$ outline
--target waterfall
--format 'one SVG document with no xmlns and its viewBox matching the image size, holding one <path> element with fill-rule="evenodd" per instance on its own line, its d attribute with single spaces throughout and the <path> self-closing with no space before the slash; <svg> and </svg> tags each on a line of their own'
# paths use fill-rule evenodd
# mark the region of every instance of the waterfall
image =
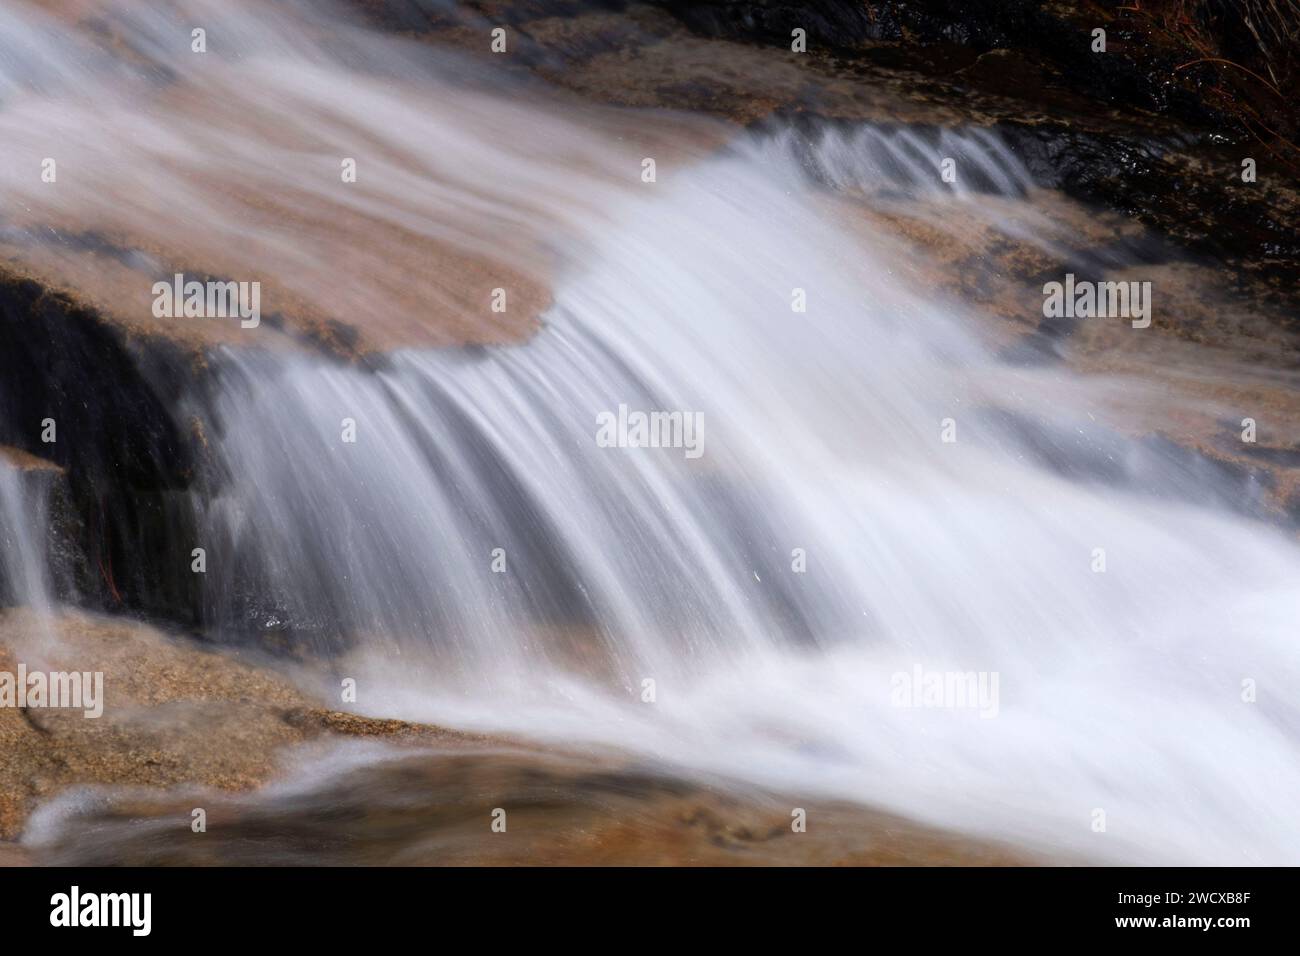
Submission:
<svg viewBox="0 0 1300 956">
<path fill-rule="evenodd" d="M 1300 845 L 1287 795 L 1299 785 L 1297 707 L 1282 691 L 1298 678 L 1292 631 L 1300 608 L 1300 553 L 1291 539 L 1230 507 L 1250 490 L 1109 432 L 1090 417 L 1110 386 L 1072 379 L 1064 368 L 1016 369 L 978 343 L 961 308 L 901 279 L 887 241 L 834 221 L 806 161 L 761 137 L 745 140 L 652 192 L 628 188 L 565 262 L 543 330 L 527 344 L 439 352 L 399 351 L 371 370 L 232 352 L 223 357 L 224 386 L 209 414 L 227 481 L 199 510 L 217 554 L 209 598 L 222 628 L 257 619 L 354 636 L 346 673 L 361 677 L 367 707 L 392 715 L 632 747 L 675 762 L 865 801 L 958 829 L 1116 859 L 1258 861 L 1293 858 Z M 597 443 L 598 416 L 622 406 L 700 414 L 706 453 L 694 461 L 679 448 L 606 448 Z M 892 690 L 917 668 L 998 675 L 997 717 L 900 707 Z M 846 168 L 842 138 L 815 143 L 815 169 Z M 1112 821 L 1104 846 L 1089 829 L 1096 808 Z M 1242 702 L 1245 679 L 1271 688 L 1254 703 Z M 992 159 L 999 151 L 980 133 L 966 147 Z M 988 176 L 1012 194 L 1020 170 Z M 792 311 L 791 289 L 807 290 L 807 312 Z M 941 441 L 942 420 L 956 421 L 957 442 Z M 343 419 L 356 422 L 356 443 L 342 440 Z M 881 170 L 868 153 L 857 182 Z M 1097 547 L 1110 561 L 1103 574 L 1092 565 Z"/>
<path fill-rule="evenodd" d="M 1004 142 L 989 130 L 878 128 L 733 130 L 687 124 L 648 182 L 623 120 L 486 81 L 466 86 L 464 61 L 349 26 L 320 41 L 317 15 L 277 4 L 275 16 L 200 2 L 189 6 L 243 36 L 236 62 L 215 50 L 192 74 L 165 70 L 173 21 L 141 15 L 130 64 L 72 55 L 52 28 L 37 31 L 43 48 L 78 65 L 65 74 L 2 57 L 0 133 L 36 169 L 51 130 L 80 129 L 60 190 L 0 169 L 0 191 L 22 200 L 1 238 L 36 241 L 69 220 L 117 238 L 164 233 L 177 258 L 219 263 L 221 275 L 276 277 L 267 289 L 369 329 L 399 316 L 419 325 L 446 302 L 426 241 L 511 266 L 552 293 L 534 336 L 449 349 L 398 346 L 349 365 L 245 337 L 213 351 L 214 385 L 177 403 L 179 430 L 199 419 L 214 464 L 193 487 L 194 528 L 207 556 L 202 607 L 212 639 L 284 631 L 314 642 L 357 687 L 363 712 L 622 749 L 695 770 L 887 808 L 919 821 L 1082 858 L 1145 862 L 1293 862 L 1298 859 L 1300 547 L 1283 530 L 1259 520 L 1252 487 L 1125 435 L 1107 399 L 1143 393 L 1140 383 L 1087 379 L 1060 365 L 1019 366 L 981 339 L 973 309 L 919 278 L 909 251 L 868 213 L 898 203 L 969 212 L 987 198 L 1026 204 L 1035 183 Z M 0 468 L 1 558 L 27 604 L 46 600 L 35 546 L 42 518 Z M 899 686 L 934 673 L 980 674 L 997 693 L 980 708 L 924 708 Z M 697 424 L 698 457 L 683 442 L 600 441 L 603 423 L 654 412 Z M 118 264 L 145 291 L 161 264 L 139 252 Z M 355 190 L 339 190 L 337 154 L 363 156 Z M 969 175 L 950 185 L 937 174 L 952 156 Z M 101 80 L 94 92 L 65 103 L 67 86 Z M 646 117 L 662 145 L 677 126 Z"/>
<path fill-rule="evenodd" d="M 48 615 L 52 607 L 48 567 L 47 544 L 50 538 L 46 486 L 38 477 L 8 462 L 0 454 L 0 604 L 28 605 Z"/>
</svg>

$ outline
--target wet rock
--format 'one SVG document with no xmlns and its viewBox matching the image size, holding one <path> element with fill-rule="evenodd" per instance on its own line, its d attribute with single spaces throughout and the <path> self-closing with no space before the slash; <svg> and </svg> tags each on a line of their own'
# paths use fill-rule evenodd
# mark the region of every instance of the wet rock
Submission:
<svg viewBox="0 0 1300 956">
<path fill-rule="evenodd" d="M 1128 384 L 1121 388 L 1101 388 L 1107 407 L 1091 409 L 1079 424 L 1099 458 L 1094 469 L 1072 450 L 1077 435 L 1053 437 L 1031 422 L 1025 426 L 1030 451 L 1054 468 L 1054 460 L 1066 461 L 1077 478 L 1141 483 L 1143 462 L 1165 461 L 1187 479 L 1179 488 L 1160 488 L 1162 494 L 1237 512 L 1294 530 L 1300 491 L 1300 341 L 1289 313 L 1273 305 L 1265 279 L 1243 278 L 1225 265 L 1184 257 L 1132 218 L 1073 201 L 1059 192 L 1034 189 L 1022 197 L 978 196 L 957 203 L 945 198 L 896 200 L 850 195 L 826 199 L 826 214 L 878 246 L 880 234 L 895 235 L 903 245 L 889 258 L 893 271 L 911 284 L 946 298 L 971 321 L 971 330 L 1000 351 L 1013 376 L 1060 363 L 1089 378 Z M 1043 315 L 1043 283 L 1060 280 L 1068 271 L 1099 281 L 1151 283 L 1151 326 L 1136 330 L 1124 319 L 1048 319 Z M 986 373 L 990 392 L 998 396 L 1015 390 L 992 370 Z M 1137 442 L 1132 456 L 1118 455 L 1116 439 L 1121 434 Z M 1081 397 L 1066 391 L 1055 400 L 1059 406 L 1077 407 Z M 1254 421 L 1259 433 L 1253 441 L 1243 440 L 1245 419 Z M 1206 489 L 1227 488 L 1226 498 L 1206 498 Z M 1050 394 L 1049 380 L 1040 378 L 1036 386 Z M 1124 457 L 1121 473 L 1112 469 Z"/>
<path fill-rule="evenodd" d="M 1300 138 L 1300 111 L 1237 67 L 1206 61 L 1207 43 L 1220 44 L 1269 83 L 1268 65 L 1250 59 L 1249 33 L 1235 4 L 1227 4 L 1206 22 L 1167 23 L 1159 9 L 1048 3 L 1037 0 L 918 0 L 859 3 L 835 0 L 801 3 L 725 0 L 618 4 L 613 11 L 600 4 L 479 2 L 466 4 L 458 19 L 419 4 L 369 0 L 361 8 L 375 23 L 484 56 L 486 28 L 506 23 L 531 51 L 525 65 L 547 81 L 591 99 L 625 106 L 704 111 L 746 124 L 811 115 L 831 120 L 917 125 L 973 125 L 997 128 L 1044 185 L 1144 223 L 1190 254 L 1218 258 L 1236 272 L 1235 286 L 1263 279 L 1270 304 L 1286 314 L 1300 314 L 1300 285 L 1294 272 L 1300 253 L 1300 154 L 1289 145 Z M 808 31 L 808 54 L 790 52 L 790 30 Z M 1258 162 L 1256 183 L 1241 181 L 1241 161 L 1249 156 Z M 1092 29 L 1108 29 L 1107 53 L 1092 53 Z M 1258 137 L 1262 126 L 1280 138 Z"/>
<path fill-rule="evenodd" d="M 1278 69 L 1295 68 L 1294 43 L 1261 44 L 1242 5 L 1205 3 L 1166 19 L 1160 5 L 1065 4 L 1032 0 L 876 0 L 866 3 L 832 0 L 790 4 L 780 0 L 659 0 L 661 4 L 699 34 L 789 46 L 792 29 L 806 29 L 810 51 L 819 48 L 856 53 L 890 65 L 949 71 L 956 81 L 980 90 L 1033 97 L 1052 96 L 1052 88 L 1105 105 L 1160 114 L 1202 127 L 1246 131 L 1249 124 L 1236 102 L 1217 96 L 1225 83 L 1233 91 L 1264 98 L 1269 118 L 1281 117 L 1283 135 L 1296 127 L 1295 107 L 1277 95 Z M 1094 29 L 1106 30 L 1106 52 L 1093 52 Z M 1240 66 L 1225 71 L 1223 63 L 1197 62 L 1212 57 L 1235 57 Z M 1249 67 L 1274 79 L 1249 77 Z"/>
<path fill-rule="evenodd" d="M 40 863 L 89 865 L 110 860 L 145 865 L 606 865 L 1009 865 L 1031 861 L 1031 854 L 917 825 L 892 815 L 832 801 L 793 801 L 789 796 L 725 780 L 698 780 L 667 767 L 648 766 L 614 754 L 585 754 L 493 746 L 464 749 L 426 749 L 405 753 L 341 750 L 319 754 L 320 761 L 352 759 L 348 773 L 323 776 L 300 772 L 297 785 L 282 793 L 199 797 L 209 809 L 210 830 L 196 841 L 176 837 L 190 804 L 162 795 L 119 796 L 71 817 L 62 828 L 30 848 Z M 791 827 L 793 806 L 803 808 L 813 823 L 801 834 Z M 504 809 L 507 839 L 491 829 L 494 808 Z M 94 827 L 96 841 L 77 839 L 86 826 Z"/>
<path fill-rule="evenodd" d="M 1051 123 L 1030 125 L 1009 121 L 997 126 L 1043 186 L 1059 188 L 1068 194 L 1143 223 L 1188 254 L 1223 263 L 1237 274 L 1230 282 L 1237 290 L 1261 293 L 1260 304 L 1275 308 L 1290 329 L 1300 328 L 1294 316 L 1300 312 L 1300 285 L 1296 281 L 1296 265 L 1300 260 L 1300 184 L 1270 168 L 1254 184 L 1241 181 L 1241 150 L 1186 133 L 1159 137 L 1141 137 L 1119 131 L 1104 132 Z"/>
<path fill-rule="evenodd" d="M 34 281 L 0 275 L 0 443 L 45 456 L 63 472 L 51 502 L 58 520 L 52 550 L 69 558 L 76 568 L 77 600 L 99 608 L 129 607 L 182 619 L 192 615 L 191 581 L 177 572 L 188 567 L 189 541 L 183 509 L 176 507 L 177 494 L 193 480 L 203 448 L 178 426 L 174 410 L 184 393 L 198 386 L 207 369 L 200 357 L 166 337 L 131 337 L 91 309 Z M 53 421 L 54 434 L 46 436 L 46 421 Z"/>
<path fill-rule="evenodd" d="M 285 713 L 285 720 L 292 726 L 318 732 L 327 732 L 349 737 L 374 738 L 446 743 L 452 741 L 485 743 L 491 741 L 499 742 L 501 738 L 463 732 L 395 719 L 377 718 L 358 714 L 315 707 L 293 709 Z"/>
<path fill-rule="evenodd" d="M 31 671 L 103 673 L 102 717 L 87 718 L 83 710 L 0 707 L 0 840 L 14 840 L 37 803 L 73 786 L 100 784 L 164 789 L 197 784 L 221 790 L 247 791 L 262 785 L 278 773 L 283 750 L 313 739 L 362 736 L 400 742 L 449 744 L 480 739 L 428 726 L 328 711 L 274 671 L 230 651 L 220 653 L 189 639 L 173 636 L 129 620 L 64 613 L 47 620 L 29 609 L 0 610 L 0 671 L 15 675 L 20 663 Z"/>
</svg>

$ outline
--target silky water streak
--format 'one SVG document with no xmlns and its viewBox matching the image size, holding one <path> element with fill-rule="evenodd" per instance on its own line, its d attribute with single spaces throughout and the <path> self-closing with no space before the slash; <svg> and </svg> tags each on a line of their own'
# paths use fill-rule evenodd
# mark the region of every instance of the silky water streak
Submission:
<svg viewBox="0 0 1300 956">
<path fill-rule="evenodd" d="M 682 169 L 652 190 L 622 190 L 569 253 L 544 328 L 526 345 L 394 355 L 372 372 L 229 353 L 227 387 L 210 411 L 232 482 L 204 509 L 210 539 L 233 542 L 227 566 L 262 586 L 274 619 L 355 637 L 348 673 L 365 674 L 377 712 L 450 724 L 620 745 L 681 765 L 860 800 L 947 827 L 1100 860 L 1259 862 L 1300 858 L 1300 838 L 1289 798 L 1300 786 L 1293 632 L 1300 615 L 1300 550 L 1281 533 L 1229 509 L 1188 502 L 1184 467 L 1124 445 L 1125 479 L 1100 487 L 1067 458 L 1046 469 L 999 417 L 979 413 L 985 382 L 1007 370 L 970 333 L 960 309 L 892 276 L 886 241 L 838 226 L 804 169 L 787 155 L 744 140 L 713 160 Z M 594 415 L 617 407 L 697 410 L 708 423 L 707 452 L 695 461 L 667 448 L 602 449 L 592 436 Z M 997 708 L 898 707 L 890 678 L 916 670 L 999 675 Z M 213 589 L 215 620 L 246 620 L 233 579 Z M 1087 415 L 1042 402 L 1037 428 L 1073 432 Z M 1244 703 L 1240 682 L 1254 678 L 1276 691 Z M 790 288 L 809 289 L 807 314 L 791 313 Z M 338 421 L 358 422 L 356 445 L 339 444 Z M 1023 379 L 1023 388 L 1071 373 L 1051 368 Z M 940 422 L 956 420 L 958 441 L 942 442 Z M 1098 546 L 1111 556 L 1105 574 L 1091 567 Z M 1099 809 L 1110 822 L 1104 835 L 1092 827 Z"/>
<path fill-rule="evenodd" d="M 645 182 L 629 130 L 664 121 L 637 112 L 620 133 L 610 115 L 500 89 L 503 79 L 465 87 L 466 60 L 360 27 L 337 28 L 309 5 L 193 2 L 169 12 L 113 7 L 137 42 L 122 58 L 92 37 L 79 45 L 30 3 L 0 10 L 0 132 L 18 160 L 0 170 L 10 220 L 2 234 L 75 282 L 118 276 L 142 297 L 169 270 L 139 253 L 87 257 L 49 235 L 145 236 L 169 222 L 169 250 L 230 280 L 263 280 L 268 316 L 278 297 L 373 328 L 467 305 L 433 280 L 432 252 L 548 284 L 552 300 L 535 335 L 511 345 L 388 350 L 352 365 L 254 346 L 269 321 L 213 355 L 219 388 L 178 402 L 179 421 L 202 420 L 216 468 L 194 493 L 197 532 L 208 552 L 203 611 L 212 639 L 285 629 L 338 656 L 368 712 L 622 748 L 683 767 L 881 806 L 918 820 L 1076 858 L 1147 862 L 1295 862 L 1300 860 L 1300 723 L 1295 625 L 1300 618 L 1300 548 L 1282 532 L 1222 504 L 1239 491 L 1117 438 L 1121 478 L 1101 486 L 1065 454 L 1046 468 L 1026 432 L 985 411 L 1016 394 L 1042 435 L 1089 429 L 1088 400 L 1104 388 L 1053 365 L 1020 374 L 974 336 L 971 316 L 894 261 L 897 240 L 847 202 L 883 184 L 894 201 L 970 202 L 972 190 L 1019 199 L 1032 179 L 993 133 L 946 130 L 937 138 L 873 127 L 803 141 L 779 132 L 660 139 L 655 182 Z M 599 447 L 593 423 L 621 405 L 647 412 L 689 411 L 708 424 L 699 457 L 668 447 Z M 899 706 L 890 679 L 916 673 L 997 675 L 996 715 L 969 707 Z M 171 39 L 201 21 L 241 53 L 234 63 L 217 43 L 185 71 L 167 69 Z M 59 129 L 75 129 L 57 189 L 30 176 Z M 936 175 L 944 157 L 979 173 L 948 189 Z M 28 594 L 41 591 L 35 566 L 21 558 L 15 578 Z M 362 147 L 356 182 L 341 186 L 338 163 Z M 0 487 L 10 536 L 27 534 Z M 1075 405 L 1046 399 L 1067 384 Z"/>
</svg>

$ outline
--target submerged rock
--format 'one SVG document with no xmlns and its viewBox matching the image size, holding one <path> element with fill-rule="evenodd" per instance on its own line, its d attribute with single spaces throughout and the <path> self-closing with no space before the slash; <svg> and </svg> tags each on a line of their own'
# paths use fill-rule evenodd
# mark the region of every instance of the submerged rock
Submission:
<svg viewBox="0 0 1300 956">
<path fill-rule="evenodd" d="M 577 753 L 487 745 L 453 748 L 442 746 L 403 751 L 348 748 L 303 751 L 303 762 L 278 790 L 237 796 L 193 793 L 184 798 L 138 792 L 56 809 L 29 848 L 36 862 L 58 865 L 402 865 L 697 866 L 826 865 L 1014 865 L 1033 861 L 1033 856 L 996 844 L 924 827 L 898 817 L 832 800 L 794 800 L 781 793 L 725 779 L 698 778 L 610 753 Z M 191 837 L 187 824 L 189 809 L 198 800 L 208 809 L 208 832 Z M 86 827 L 94 827 L 95 842 L 78 838 Z"/>
</svg>

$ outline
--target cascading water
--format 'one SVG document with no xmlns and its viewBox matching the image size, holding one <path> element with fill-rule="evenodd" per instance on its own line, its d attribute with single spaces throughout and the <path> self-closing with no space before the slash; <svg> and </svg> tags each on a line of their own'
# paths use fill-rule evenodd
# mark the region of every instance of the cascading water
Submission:
<svg viewBox="0 0 1300 956">
<path fill-rule="evenodd" d="M 0 459 L 0 607 L 8 597 L 8 603 L 29 606 L 48 615 L 52 606 L 47 567 L 48 513 L 45 487 L 41 482 L 26 480 L 21 469 Z"/>
<path fill-rule="evenodd" d="M 1034 386 L 1067 373 L 1005 369 L 965 331 L 961 312 L 891 278 L 889 260 L 819 213 L 807 176 L 788 152 L 744 141 L 722 157 L 641 195 L 631 190 L 581 247 L 599 254 L 565 264 L 543 332 L 525 345 L 442 353 L 399 353 L 374 372 L 232 355 L 213 417 L 229 481 L 205 512 L 209 538 L 231 543 L 220 559 L 280 602 L 273 618 L 357 634 L 356 668 L 376 710 L 400 716 L 633 746 L 673 761 L 856 798 L 949 826 L 1120 859 L 1287 860 L 1300 848 L 1288 804 L 1297 785 L 1297 710 L 1280 695 L 1245 705 L 1240 681 L 1261 676 L 1282 689 L 1298 677 L 1290 632 L 1300 610 L 1300 552 L 1281 534 L 1217 508 L 1180 501 L 1205 480 L 1089 424 L 1087 406 L 1039 407 Z M 916 668 L 997 673 L 1002 691 L 996 719 L 893 707 L 891 677 Z M 681 449 L 601 448 L 596 417 L 619 406 L 700 413 L 706 454 L 692 462 Z M 1014 377 L 1040 438 L 1058 431 L 1084 440 L 1043 468 L 990 410 L 1003 402 L 988 383 Z M 1111 818 L 1109 850 L 1089 840 L 1090 812 L 1101 806 Z M 1120 462 L 1110 485 L 1090 483 L 1097 447 Z M 808 313 L 791 312 L 791 288 L 808 290 Z M 357 421 L 357 443 L 340 441 L 341 419 Z M 939 440 L 945 417 L 961 430 L 954 444 Z M 640 701 L 643 679 L 656 681 L 656 705 Z M 1110 557 L 1105 575 L 1090 567 L 1097 546 Z M 792 571 L 794 548 L 807 554 L 807 573 Z"/>
<path fill-rule="evenodd" d="M 661 163 L 657 183 L 639 182 L 639 158 L 594 132 L 581 159 L 519 150 L 492 115 L 527 111 L 476 92 L 477 116 L 414 93 L 449 89 L 425 74 L 392 91 L 361 68 L 390 47 L 367 39 L 342 54 L 261 40 L 245 68 L 332 116 L 357 81 L 388 126 L 364 130 L 390 156 L 445 133 L 455 148 L 401 171 L 399 189 L 374 174 L 346 202 L 391 225 L 454 212 L 449 237 L 480 252 L 513 228 L 542 236 L 554 301 L 533 339 L 517 345 L 393 352 L 366 368 L 233 347 L 219 354 L 216 397 L 191 396 L 177 419 L 204 419 L 218 467 L 193 501 L 210 566 L 203 600 L 213 634 L 275 628 L 321 637 L 363 689 L 358 704 L 371 713 L 619 746 L 684 766 L 889 808 L 916 819 L 1077 856 L 1142 861 L 1284 862 L 1300 858 L 1292 795 L 1300 791 L 1295 622 L 1300 619 L 1300 548 L 1232 503 L 1248 492 L 1096 425 L 1109 389 L 1055 367 L 1015 368 L 984 345 L 964 309 L 908 279 L 889 234 L 863 222 L 840 193 L 965 203 L 980 191 L 1021 198 L 1031 179 L 1001 142 L 986 132 L 915 133 L 868 128 L 816 138 L 745 134 L 708 159 Z M 997 674 L 996 712 L 897 707 L 893 679 L 916 669 Z M 699 416 L 703 449 L 601 447 L 598 418 L 621 408 Z M 951 190 L 933 186 L 941 158 L 956 155 L 978 175 Z M 529 135 L 557 143 L 578 123 L 537 114 Z M 242 220 L 210 207 L 210 218 L 238 238 Z M 147 205 L 105 211 L 136 227 Z M 1088 826 L 1096 807 L 1110 820 L 1104 843 Z M 1258 702 L 1242 702 L 1244 679 L 1261 683 Z M 179 177 L 174 198 L 193 202 L 191 179 Z M 356 442 L 341 440 L 344 419 L 355 423 Z"/>
</svg>

